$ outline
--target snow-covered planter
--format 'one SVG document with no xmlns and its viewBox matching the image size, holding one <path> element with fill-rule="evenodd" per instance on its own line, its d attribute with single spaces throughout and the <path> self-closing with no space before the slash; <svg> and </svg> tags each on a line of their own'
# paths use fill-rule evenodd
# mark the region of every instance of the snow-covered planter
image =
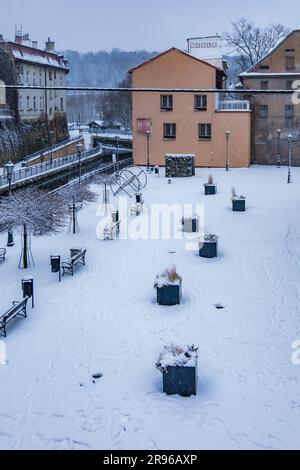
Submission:
<svg viewBox="0 0 300 470">
<path fill-rule="evenodd" d="M 172 344 L 165 346 L 163 351 L 160 355 L 156 365 L 157 369 L 163 374 L 163 392 L 169 395 L 179 395 L 185 397 L 189 397 L 197 394 L 197 369 L 198 349 L 193 346 L 188 346 L 184 347 Z"/>
<path fill-rule="evenodd" d="M 216 258 L 218 255 L 218 238 L 217 236 L 213 234 L 208 234 L 210 235 L 205 235 L 204 238 L 199 241 L 199 256 L 203 258 Z"/>
<path fill-rule="evenodd" d="M 181 222 L 182 224 L 182 228 L 183 232 L 188 233 L 195 233 L 199 231 L 199 220 L 197 216 L 198 215 L 194 215 L 190 217 L 183 217 Z"/>
<path fill-rule="evenodd" d="M 241 195 L 242 196 L 237 196 L 235 189 L 233 187 L 232 192 L 232 210 L 235 212 L 245 212 L 246 210 L 246 197 Z"/>
<path fill-rule="evenodd" d="M 182 293 L 182 278 L 177 274 L 175 266 L 174 268 L 166 269 L 164 272 L 157 276 L 154 286 L 157 291 L 157 303 L 160 305 L 169 306 L 178 305 L 181 303 Z"/>
<path fill-rule="evenodd" d="M 217 186 L 214 182 L 213 177 L 210 175 L 206 184 L 204 184 L 205 194 L 206 195 L 215 195 L 217 192 Z"/>
</svg>

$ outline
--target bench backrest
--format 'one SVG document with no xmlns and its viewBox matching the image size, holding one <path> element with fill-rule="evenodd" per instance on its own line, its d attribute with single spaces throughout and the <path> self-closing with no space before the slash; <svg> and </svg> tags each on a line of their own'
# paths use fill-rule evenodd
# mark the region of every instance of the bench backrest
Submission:
<svg viewBox="0 0 300 470">
<path fill-rule="evenodd" d="M 72 262 L 75 262 L 84 257 L 86 253 L 86 250 L 84 250 L 79 253 L 73 256 L 71 259 Z"/>
<path fill-rule="evenodd" d="M 2 254 L 6 253 L 6 249 L 4 248 L 0 248 L 0 254 Z"/>
<path fill-rule="evenodd" d="M 28 297 L 25 297 L 22 301 L 16 304 L 9 310 L 3 315 L 0 318 L 5 323 L 10 319 L 17 315 L 24 307 L 26 307 L 28 299 Z"/>
</svg>

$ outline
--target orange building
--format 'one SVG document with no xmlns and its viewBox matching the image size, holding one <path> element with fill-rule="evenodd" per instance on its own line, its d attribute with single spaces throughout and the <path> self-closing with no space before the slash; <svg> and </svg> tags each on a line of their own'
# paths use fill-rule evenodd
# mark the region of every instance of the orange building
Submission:
<svg viewBox="0 0 300 470">
<path fill-rule="evenodd" d="M 133 92 L 133 145 L 134 163 L 140 165 L 146 165 L 149 156 L 150 164 L 165 166 L 165 154 L 195 154 L 197 167 L 225 167 L 227 158 L 226 131 L 230 131 L 228 149 L 230 167 L 248 167 L 250 162 L 251 111 L 248 101 L 233 101 L 218 93 L 170 92 Z M 146 62 L 130 70 L 134 88 L 189 89 L 222 89 L 226 80 L 226 75 L 223 69 L 175 48 L 171 48 Z"/>
</svg>

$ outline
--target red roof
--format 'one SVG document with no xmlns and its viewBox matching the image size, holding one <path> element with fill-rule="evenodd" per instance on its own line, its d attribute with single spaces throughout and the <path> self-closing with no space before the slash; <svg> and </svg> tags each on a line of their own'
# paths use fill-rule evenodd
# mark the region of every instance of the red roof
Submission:
<svg viewBox="0 0 300 470">
<path fill-rule="evenodd" d="M 144 66 L 161 57 L 173 51 L 175 51 L 201 63 L 211 67 L 221 72 L 225 75 L 226 75 L 223 69 L 206 61 L 202 59 L 200 59 L 190 54 L 175 47 L 173 47 L 169 49 L 144 62 L 132 68 L 127 73 L 131 73 L 137 69 Z"/>
</svg>

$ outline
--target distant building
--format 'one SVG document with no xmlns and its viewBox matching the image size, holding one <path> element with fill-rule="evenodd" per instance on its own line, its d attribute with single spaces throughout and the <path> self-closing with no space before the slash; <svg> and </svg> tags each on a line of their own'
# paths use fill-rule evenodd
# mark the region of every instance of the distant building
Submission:
<svg viewBox="0 0 300 470">
<path fill-rule="evenodd" d="M 55 43 L 48 38 L 44 50 L 40 49 L 36 41 L 31 41 L 29 35 L 16 31 L 15 41 L 7 41 L 0 37 L 0 79 L 7 85 L 39 86 L 56 87 L 65 87 L 67 83 L 67 75 L 69 71 L 68 63 L 63 56 L 55 52 Z M 68 138 L 68 133 L 66 113 L 66 92 L 62 90 L 44 90 L 23 88 L 16 91 L 7 91 L 6 105 L 18 123 L 26 127 L 26 151 L 30 152 Z"/>
<path fill-rule="evenodd" d="M 292 134 L 294 138 L 300 138 L 300 105 L 293 105 L 292 95 L 277 94 L 272 95 L 262 94 L 252 94 L 251 98 L 252 108 L 252 154 L 254 163 L 265 164 L 275 164 L 277 160 L 278 148 L 278 130 L 281 130 L 281 137 L 286 138 L 288 134 Z M 295 81 L 300 80 L 300 28 L 293 31 L 276 47 L 260 61 L 240 76 L 242 87 L 249 89 L 269 90 L 273 89 L 282 90 L 291 90 Z M 293 144 L 293 165 L 300 165 L 300 144 Z M 288 147 L 287 143 L 280 143 L 280 152 L 287 162 Z"/>
<path fill-rule="evenodd" d="M 226 167 L 226 131 L 230 131 L 229 150 L 229 159 L 231 167 L 247 167 L 250 163 L 251 112 L 247 101 L 232 101 L 219 93 L 171 92 L 145 92 L 133 93 L 133 145 L 134 163 L 141 165 L 146 165 L 149 156 L 150 164 L 164 166 L 166 154 L 187 154 L 196 156 L 196 167 Z M 133 88 L 152 88 L 175 89 L 179 88 L 200 89 L 222 89 L 226 80 L 226 75 L 224 68 L 191 55 L 176 48 L 172 48 L 128 71 L 132 74 Z"/>
</svg>

